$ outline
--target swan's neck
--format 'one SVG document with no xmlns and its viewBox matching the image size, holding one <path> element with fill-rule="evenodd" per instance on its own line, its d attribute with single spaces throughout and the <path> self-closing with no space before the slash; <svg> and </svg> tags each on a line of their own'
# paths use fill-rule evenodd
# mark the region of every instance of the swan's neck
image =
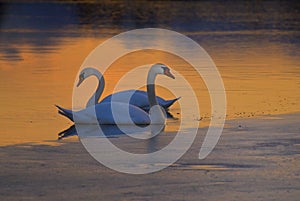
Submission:
<svg viewBox="0 0 300 201">
<path fill-rule="evenodd" d="M 148 74 L 147 81 L 147 93 L 150 106 L 149 115 L 150 115 L 151 123 L 152 124 L 157 124 L 164 125 L 165 123 L 165 117 L 164 113 L 161 108 L 158 104 L 156 97 L 155 88 L 155 80 L 156 76 L 158 73 L 155 68 L 151 68 Z"/>
<path fill-rule="evenodd" d="M 87 103 L 86 107 L 94 106 L 94 105 L 98 103 L 98 101 L 100 98 L 103 92 L 105 85 L 105 83 L 103 75 L 98 71 L 94 69 L 93 69 L 91 73 L 89 74 L 92 75 L 96 76 L 98 80 L 98 84 L 97 88 L 95 92 L 91 97 Z"/>
<path fill-rule="evenodd" d="M 153 68 L 151 68 L 148 74 L 147 81 L 147 93 L 150 106 L 150 108 L 155 105 L 158 105 L 157 98 L 156 100 L 155 85 L 155 81 L 157 74 L 158 73 L 154 72 Z"/>
</svg>

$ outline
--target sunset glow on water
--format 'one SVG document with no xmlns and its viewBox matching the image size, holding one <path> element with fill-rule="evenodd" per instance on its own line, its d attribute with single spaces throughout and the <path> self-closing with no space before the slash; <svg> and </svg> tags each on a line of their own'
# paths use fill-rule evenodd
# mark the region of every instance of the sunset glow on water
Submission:
<svg viewBox="0 0 300 201">
<path fill-rule="evenodd" d="M 104 41 L 115 35 L 135 28 L 156 27 L 170 29 L 186 35 L 200 44 L 208 53 L 216 64 L 224 83 L 227 97 L 227 119 L 246 118 L 257 118 L 264 115 L 295 113 L 300 111 L 300 69 L 299 16 L 278 7 L 276 3 L 265 6 L 270 9 L 264 12 L 259 8 L 253 8 L 256 14 L 244 16 L 242 11 L 248 8 L 241 5 L 241 11 L 231 12 L 219 5 L 215 9 L 223 12 L 203 12 L 201 3 L 193 2 L 184 6 L 179 2 L 173 2 L 175 11 L 166 13 L 167 6 L 163 3 L 156 5 L 164 11 L 158 16 L 148 19 L 149 15 L 141 16 L 139 12 L 134 16 L 119 16 L 118 11 L 122 12 L 122 8 L 117 8 L 107 17 L 100 4 L 94 8 L 89 4 L 82 3 L 78 7 L 70 3 L 61 4 L 57 3 L 49 4 L 4 4 L 4 9 L 1 20 L 0 75 L 0 102 L 1 106 L 0 117 L 1 130 L 0 145 L 31 142 L 40 143 L 57 140 L 57 133 L 69 126 L 71 122 L 57 114 L 54 103 L 68 108 L 72 108 L 72 93 L 74 82 L 80 66 L 91 51 Z M 146 50 L 127 55 L 113 63 L 104 75 L 107 83 L 102 98 L 112 92 L 117 81 L 129 70 L 142 65 L 160 62 L 166 64 L 176 71 L 181 73 L 189 81 L 196 93 L 200 108 L 201 116 L 195 117 L 193 121 L 200 121 L 200 127 L 206 126 L 210 118 L 210 103 L 209 94 L 204 82 L 195 72 L 190 70 L 188 63 L 181 58 L 165 52 Z M 175 97 L 168 90 L 158 87 L 157 94 L 167 99 Z M 180 120 L 180 104 L 176 103 L 169 111 Z M 184 90 L 177 81 L 174 85 L 176 91 Z M 190 13 L 182 13 L 179 9 L 193 9 Z M 92 78 L 86 82 L 94 82 L 96 88 L 97 80 Z M 112 7 L 108 1 L 105 6 Z M 187 95 L 181 99 L 190 99 Z M 170 125 L 177 124 L 170 120 Z M 163 79 L 159 77 L 157 84 Z M 224 26 L 217 26 L 222 22 Z M 82 17 L 82 13 L 88 14 Z M 103 14 L 103 18 L 97 17 Z M 131 79 L 129 83 L 135 80 Z M 127 89 L 125 85 L 123 90 Z"/>
</svg>

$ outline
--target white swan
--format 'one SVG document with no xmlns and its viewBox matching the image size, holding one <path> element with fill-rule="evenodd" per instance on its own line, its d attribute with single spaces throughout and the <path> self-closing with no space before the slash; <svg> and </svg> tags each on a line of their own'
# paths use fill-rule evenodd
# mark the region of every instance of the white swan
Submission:
<svg viewBox="0 0 300 201">
<path fill-rule="evenodd" d="M 132 105 L 136 106 L 146 111 L 150 109 L 150 106 L 147 93 L 146 91 L 138 90 L 127 90 L 115 93 L 114 93 L 103 98 L 100 103 L 109 102 L 113 101 L 114 102 L 121 102 L 128 103 L 128 101 L 131 106 Z M 103 76 L 97 69 L 88 67 L 82 70 L 79 76 L 79 81 L 76 87 L 80 86 L 83 81 L 87 78 L 91 76 L 96 76 L 98 80 L 98 86 L 94 94 L 88 101 L 86 107 L 89 107 L 94 105 L 97 104 L 102 94 L 105 87 L 105 81 Z M 156 96 L 159 105 L 163 107 L 163 108 L 167 110 L 170 106 L 180 98 L 181 97 L 169 100 L 166 100 L 158 96 Z M 166 73 L 168 73 L 167 70 Z"/>
<path fill-rule="evenodd" d="M 139 124 L 165 124 L 165 116 L 163 112 L 156 99 L 155 92 L 155 79 L 158 74 L 162 74 L 174 79 L 174 76 L 170 73 L 170 69 L 166 65 L 162 64 L 154 64 L 150 69 L 148 73 L 147 82 L 147 94 L 149 103 L 151 108 L 149 114 L 143 110 L 136 106 L 124 103 L 118 102 L 106 102 L 100 103 L 79 111 L 73 111 L 62 108 L 58 106 L 59 113 L 73 121 L 74 121 L 74 115 L 76 123 L 89 124 L 93 124 L 97 123 L 102 124 L 132 124 L 130 123 Z M 98 95 L 100 97 L 104 87 L 104 85 L 99 84 L 98 88 L 99 88 L 89 101 L 95 103 L 95 99 Z M 130 119 L 128 119 L 128 108 L 129 110 Z M 112 108 L 114 108 L 114 115 L 118 116 L 113 116 Z M 103 76 L 100 76 L 100 82 L 103 78 Z M 96 111 L 96 119 L 94 114 Z M 78 84 L 80 86 L 80 80 Z M 101 75 L 99 71 L 99 75 Z"/>
</svg>

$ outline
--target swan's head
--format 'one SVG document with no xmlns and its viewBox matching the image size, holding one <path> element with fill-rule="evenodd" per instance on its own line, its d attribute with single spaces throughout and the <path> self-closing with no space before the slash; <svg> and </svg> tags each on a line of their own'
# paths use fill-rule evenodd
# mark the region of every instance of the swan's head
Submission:
<svg viewBox="0 0 300 201">
<path fill-rule="evenodd" d="M 86 77 L 85 78 L 85 73 L 83 72 L 81 72 L 79 76 L 79 80 L 76 86 L 79 87 L 82 82 L 83 82 Z"/>
<path fill-rule="evenodd" d="M 174 75 L 170 72 L 170 68 L 163 64 L 159 63 L 156 64 L 155 63 L 152 67 L 152 71 L 153 70 L 158 74 L 162 74 L 174 79 L 175 79 Z"/>
<path fill-rule="evenodd" d="M 102 75 L 99 71 L 94 68 L 90 67 L 88 67 L 84 69 L 80 72 L 79 79 L 79 80 L 77 84 L 77 87 L 80 86 L 83 81 L 88 77 L 92 75 L 94 75 L 98 77 L 99 79 L 103 76 Z"/>
</svg>

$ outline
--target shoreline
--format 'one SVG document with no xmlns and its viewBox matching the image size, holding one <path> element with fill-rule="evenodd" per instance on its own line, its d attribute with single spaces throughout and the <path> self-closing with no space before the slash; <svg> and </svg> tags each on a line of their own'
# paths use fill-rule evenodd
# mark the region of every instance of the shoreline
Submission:
<svg viewBox="0 0 300 201">
<path fill-rule="evenodd" d="M 75 136 L 71 136 L 73 137 L 69 137 L 62 140 L 56 140 L 59 138 L 53 138 L 53 140 L 32 141 L 20 142 L 19 141 L 25 140 L 23 139 L 16 140 L 16 142 L 5 142 L 4 144 L 0 144 L 0 147 L 3 147 L 17 145 L 15 146 L 22 145 L 28 146 L 35 145 L 42 145 L 59 146 L 69 142 L 79 142 L 79 139 Z M 271 114 L 263 114 L 255 116 L 245 117 L 236 117 L 230 118 L 226 117 L 225 123 L 224 126 L 224 130 L 231 122 L 240 121 L 245 121 L 253 119 L 262 120 L 273 119 L 284 118 L 284 116 L 295 115 L 299 115 L 300 117 L 300 111 L 296 111 L 296 112 L 285 113 Z M 204 129 L 208 128 L 210 121 L 207 117 L 198 121 L 201 123 L 201 121 L 203 121 L 203 125 L 198 126 L 199 129 Z M 57 134 L 62 131 L 73 125 L 73 122 L 66 122 L 60 130 L 57 130 Z M 176 133 L 172 130 L 174 130 L 171 125 L 170 130 L 172 131 L 165 131 L 168 133 Z M 174 127 L 178 127 L 177 125 Z"/>
<path fill-rule="evenodd" d="M 184 156 L 173 165 L 161 171 L 145 175 L 130 175 L 116 172 L 105 167 L 93 159 L 87 152 L 79 141 L 72 141 L 62 142 L 60 146 L 54 146 L 39 144 L 30 145 L 28 143 L 1 147 L 1 169 L 0 174 L 1 200 L 118 200 L 247 200 L 297 200 L 300 192 L 299 156 L 300 138 L 300 127 L 299 123 L 300 113 L 283 115 L 272 115 L 272 119 L 243 119 L 227 121 L 222 135 L 217 145 L 207 158 L 202 160 L 196 159 L 207 129 L 200 128 L 194 143 Z M 133 145 L 125 143 L 124 147 Z"/>
</svg>

